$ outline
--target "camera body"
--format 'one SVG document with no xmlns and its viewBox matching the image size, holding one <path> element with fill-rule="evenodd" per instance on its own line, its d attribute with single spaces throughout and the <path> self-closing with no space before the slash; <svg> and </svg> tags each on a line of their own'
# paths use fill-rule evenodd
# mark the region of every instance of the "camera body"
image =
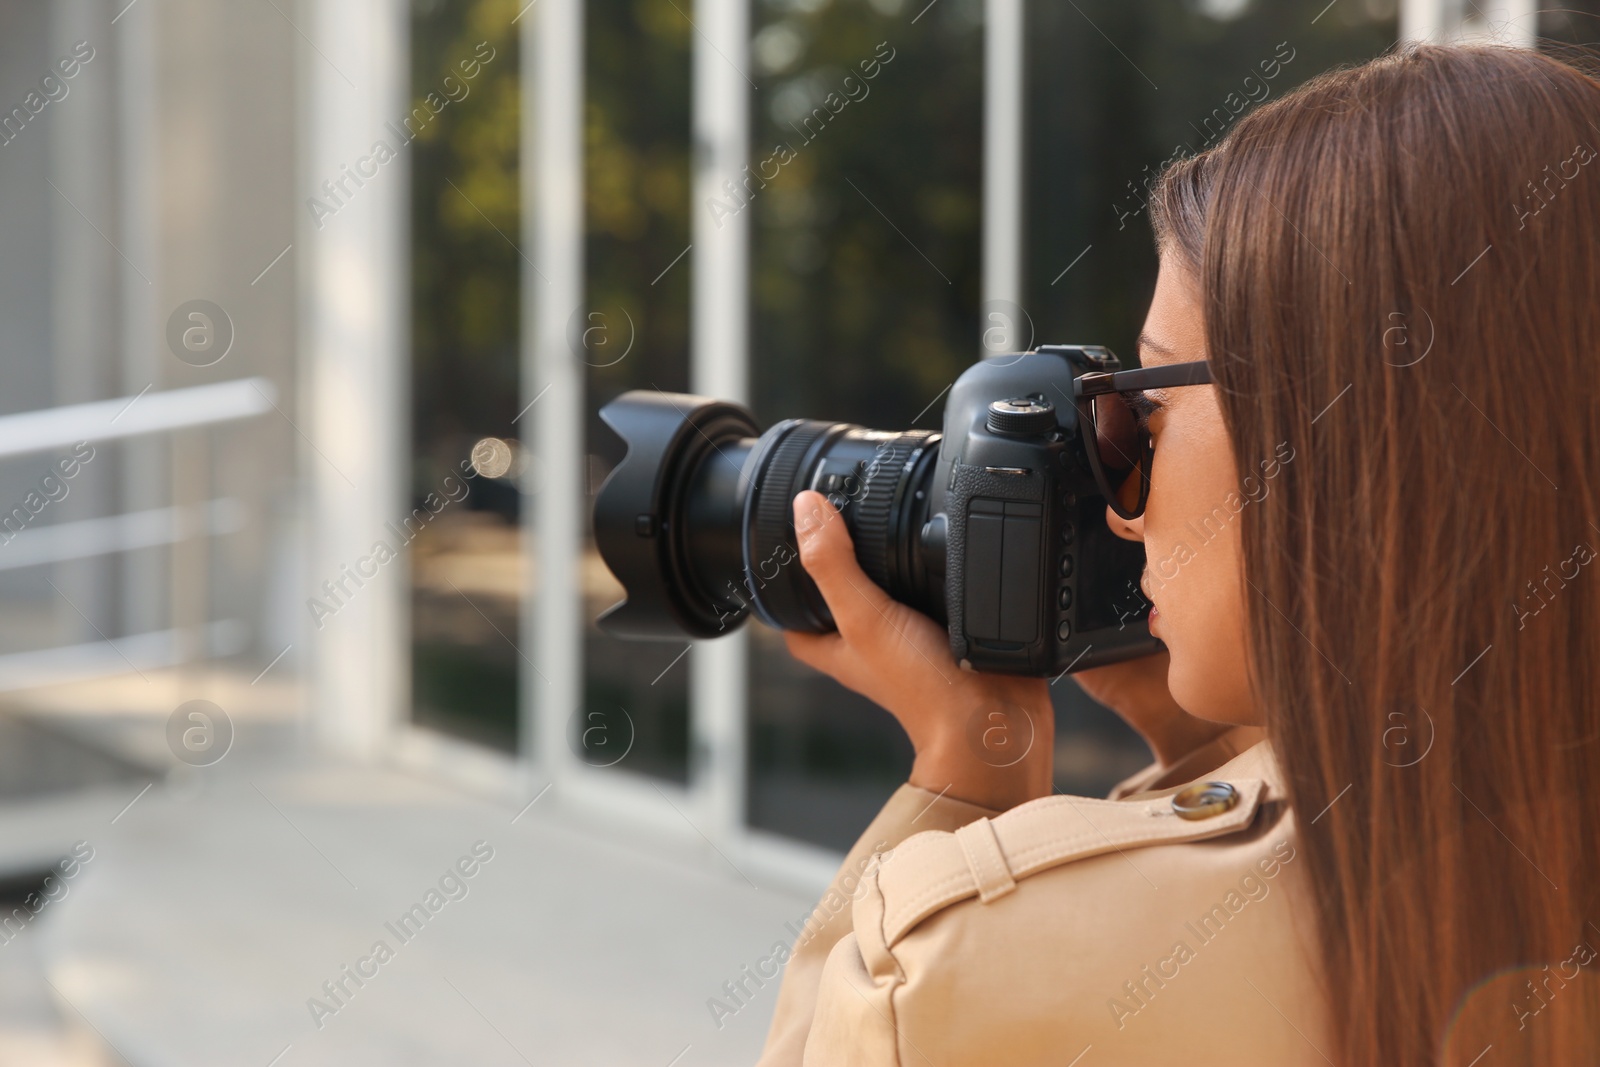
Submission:
<svg viewBox="0 0 1600 1067">
<path fill-rule="evenodd" d="M 827 605 L 799 562 L 791 511 L 794 497 L 807 488 L 826 494 L 845 520 L 864 571 L 891 595 L 947 625 L 954 658 L 975 670 L 1050 677 L 1152 652 L 1162 647 L 1142 623 L 1150 607 L 1137 586 L 1144 563 L 1143 545 L 1118 538 L 1106 524 L 1106 505 L 1088 463 L 1074 402 L 1074 380 L 1083 373 L 1119 369 L 1117 358 L 1101 346 L 1061 345 L 986 358 L 965 371 L 950 389 L 942 431 L 882 431 L 846 424 L 789 418 L 762 433 L 742 406 L 690 395 L 637 391 L 618 396 L 599 413 L 630 446 L 601 488 L 593 510 L 596 546 L 629 595 L 597 620 L 604 630 L 623 636 L 678 639 L 723 634 L 753 613 L 776 628 L 815 631 L 834 628 Z"/>
<path fill-rule="evenodd" d="M 931 487 L 929 517 L 921 533 L 926 560 L 942 566 L 945 614 L 954 656 L 978 670 L 1027 675 L 1051 675 L 1151 652 L 1161 647 L 1143 624 L 1149 606 L 1137 585 L 1145 559 L 1141 545 L 1118 538 L 1106 524 L 1106 505 L 1085 458 L 1073 396 L 1073 380 L 1081 373 L 1118 370 L 1121 364 L 1101 346 L 1061 345 L 987 358 L 967 370 L 953 385 L 945 412 L 943 437 Z"/>
</svg>

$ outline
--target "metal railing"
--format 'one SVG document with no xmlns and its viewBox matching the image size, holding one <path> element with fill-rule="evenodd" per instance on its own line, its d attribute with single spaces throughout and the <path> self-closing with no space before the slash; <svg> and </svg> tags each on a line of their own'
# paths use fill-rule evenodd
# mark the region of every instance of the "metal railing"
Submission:
<svg viewBox="0 0 1600 1067">
<path fill-rule="evenodd" d="M 32 512 L 21 505 L 0 516 L 0 572 L 166 546 L 188 548 L 181 559 L 175 550 L 171 558 L 174 577 L 168 627 L 111 638 L 81 612 L 77 612 L 98 635 L 98 640 L 0 656 L 0 692 L 118 672 L 171 665 L 208 654 L 225 654 L 243 649 L 251 628 L 238 619 L 211 619 L 205 595 L 210 540 L 243 529 L 246 505 L 235 497 L 221 496 L 101 517 L 32 524 Z M 0 416 L 0 460 L 74 446 L 163 435 L 243 421 L 275 409 L 276 388 L 269 379 L 256 377 L 158 392 L 147 389 L 133 396 Z M 188 601 L 190 618 L 180 618 L 180 599 Z M 179 572 L 186 576 L 180 593 Z"/>
</svg>

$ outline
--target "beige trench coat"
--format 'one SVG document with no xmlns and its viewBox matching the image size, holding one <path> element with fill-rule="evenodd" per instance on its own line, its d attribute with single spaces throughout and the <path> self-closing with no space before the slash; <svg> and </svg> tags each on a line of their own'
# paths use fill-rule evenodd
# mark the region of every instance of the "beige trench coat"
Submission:
<svg viewBox="0 0 1600 1067">
<path fill-rule="evenodd" d="M 998 813 L 904 784 L 889 800 L 850 853 L 794 946 L 759 1067 L 992 1067 L 1094 1067 L 1143 1064 L 1324 1065 L 1331 1044 L 1314 976 L 1312 931 L 1294 813 L 1284 804 L 1281 774 L 1259 729 L 1238 727 L 1169 769 L 1153 768 L 1121 784 L 1108 801 L 1053 795 Z M 1235 791 L 1231 809 L 1193 821 L 1176 815 L 1172 797 L 1194 780 L 1228 782 Z"/>
</svg>

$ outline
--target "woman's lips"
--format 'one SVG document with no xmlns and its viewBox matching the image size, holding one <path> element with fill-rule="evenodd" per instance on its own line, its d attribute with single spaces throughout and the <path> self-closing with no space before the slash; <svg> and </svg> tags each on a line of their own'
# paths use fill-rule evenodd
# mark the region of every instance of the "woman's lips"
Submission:
<svg viewBox="0 0 1600 1067">
<path fill-rule="evenodd" d="M 1154 624 L 1160 614 L 1151 596 L 1145 581 L 1145 575 L 1141 574 L 1139 585 L 1140 592 L 1150 606 L 1147 615 L 1147 624 L 1153 632 Z"/>
</svg>

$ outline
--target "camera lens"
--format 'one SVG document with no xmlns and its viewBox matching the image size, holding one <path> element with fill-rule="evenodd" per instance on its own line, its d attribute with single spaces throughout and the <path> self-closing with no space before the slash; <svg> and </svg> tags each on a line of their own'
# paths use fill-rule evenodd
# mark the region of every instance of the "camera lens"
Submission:
<svg viewBox="0 0 1600 1067">
<path fill-rule="evenodd" d="M 940 435 L 927 431 L 887 433 L 851 425 L 792 419 L 771 429 L 753 453 L 744 548 L 754 608 L 764 621 L 783 630 L 821 631 L 833 628 L 832 618 L 818 590 L 798 562 L 791 508 L 794 497 L 807 488 L 822 491 L 844 519 L 864 572 L 892 596 L 925 611 L 942 614 L 942 588 L 930 589 L 917 539 L 926 516 L 926 488 Z"/>
<path fill-rule="evenodd" d="M 594 536 L 603 559 L 625 588 L 626 599 L 600 616 L 599 625 L 618 636 L 666 638 L 715 636 L 739 625 L 751 611 L 779 629 L 819 632 L 834 626 L 825 602 L 800 563 L 792 515 L 793 497 L 807 488 L 823 492 L 841 513 L 864 571 L 894 597 L 944 621 L 942 561 L 925 558 L 920 539 L 940 436 L 930 431 L 882 432 L 848 424 L 786 419 L 759 436 L 753 416 L 742 406 L 690 395 L 637 391 L 623 394 L 600 410 L 601 417 L 629 445 L 626 455 L 599 490 L 594 509 Z"/>
</svg>

